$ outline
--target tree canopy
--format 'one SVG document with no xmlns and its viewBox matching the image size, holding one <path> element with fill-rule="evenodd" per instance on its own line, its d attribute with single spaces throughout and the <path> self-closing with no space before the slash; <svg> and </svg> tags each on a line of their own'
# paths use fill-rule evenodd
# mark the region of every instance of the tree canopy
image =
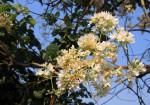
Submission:
<svg viewBox="0 0 150 105">
<path fill-rule="evenodd" d="M 23 5 L 21 1 L 15 0 L 0 0 L 0 94 L 0 102 L 4 105 L 91 105 L 98 104 L 99 99 L 108 95 L 109 93 L 114 95 L 103 104 L 107 102 L 125 89 L 128 89 L 136 95 L 140 105 L 146 105 L 143 95 L 139 92 L 146 88 L 148 94 L 150 91 L 149 79 L 150 69 L 150 65 L 146 62 L 142 62 L 145 56 L 149 61 L 149 47 L 140 55 L 133 55 L 134 59 L 133 61 L 130 57 L 130 43 L 136 43 L 135 36 L 130 33 L 134 31 L 139 32 L 142 36 L 146 33 L 150 33 L 150 4 L 149 0 L 38 0 L 26 1 L 27 6 Z M 117 55 L 121 48 L 127 60 L 126 65 L 117 65 Z M 140 16 L 134 17 L 134 13 L 137 9 L 141 9 L 143 12 Z M 34 10 L 29 8 L 29 5 L 38 5 L 42 7 Z M 41 35 L 44 41 L 46 48 L 36 36 Z M 124 19 L 123 26 L 119 26 L 118 23 L 120 19 Z M 36 29 L 34 28 L 38 23 L 37 17 L 40 21 L 40 28 Z M 92 99 L 95 101 L 86 102 L 82 99 Z M 125 87 L 116 91 L 120 84 Z M 138 19 L 134 24 L 132 17 L 133 17 Z M 38 32 L 42 29 L 42 33 Z"/>
</svg>

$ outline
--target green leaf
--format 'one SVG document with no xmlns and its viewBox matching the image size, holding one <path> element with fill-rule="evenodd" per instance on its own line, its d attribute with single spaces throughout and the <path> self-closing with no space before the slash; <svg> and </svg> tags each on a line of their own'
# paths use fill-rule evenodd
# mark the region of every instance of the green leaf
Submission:
<svg viewBox="0 0 150 105">
<path fill-rule="evenodd" d="M 72 34 L 74 35 L 68 35 L 69 40 L 74 41 L 76 41 L 78 39 L 78 35 L 76 34 Z"/>
<path fill-rule="evenodd" d="M 80 99 L 78 99 L 77 102 L 79 105 L 81 105 L 82 100 Z"/>
<path fill-rule="evenodd" d="M 80 18 L 81 15 L 82 17 L 83 11 L 79 11 L 77 14 Z"/>
<path fill-rule="evenodd" d="M 59 50 L 59 46 L 55 44 L 50 44 L 50 45 L 46 47 L 46 53 L 43 55 L 44 59 L 49 60 L 47 59 L 52 58 L 56 57 L 57 53 Z"/>
<path fill-rule="evenodd" d="M 14 21 L 16 19 L 17 15 L 18 14 L 11 14 L 9 18 L 9 20 Z"/>
<path fill-rule="evenodd" d="M 0 32 L 0 37 L 4 37 L 5 35 L 5 33 L 4 32 Z"/>
<path fill-rule="evenodd" d="M 86 28 L 84 29 L 85 33 L 90 33 L 91 31 L 91 29 L 90 28 Z"/>
<path fill-rule="evenodd" d="M 68 20 L 67 19 L 66 24 L 67 28 L 72 28 L 73 27 L 72 23 Z"/>
<path fill-rule="evenodd" d="M 34 26 L 36 24 L 36 20 L 30 17 L 29 19 L 29 23 Z"/>
<path fill-rule="evenodd" d="M 27 43 L 26 42 L 30 41 L 30 37 L 28 36 L 21 36 L 21 38 L 23 41 L 23 42 Z"/>
<path fill-rule="evenodd" d="M 14 4 L 13 6 L 14 10 L 15 10 L 19 13 L 25 14 L 25 15 L 29 13 L 29 9 L 27 7 L 23 6 L 20 4 Z"/>
<path fill-rule="evenodd" d="M 84 25 L 84 27 L 88 25 L 88 24 L 87 20 L 83 20 L 81 23 L 83 27 Z"/>
<path fill-rule="evenodd" d="M 56 14 L 47 14 L 46 19 L 47 17 L 47 20 L 49 23 L 51 25 L 57 21 L 56 17 L 57 18 L 55 15 Z"/>
<path fill-rule="evenodd" d="M 16 43 L 12 42 L 11 41 L 10 48 L 10 49 L 12 53 L 16 53 L 17 49 L 17 47 Z"/>
<path fill-rule="evenodd" d="M 47 45 L 46 52 L 52 55 L 56 55 L 56 53 L 59 49 L 59 46 L 55 44 L 50 44 L 48 47 Z"/>
<path fill-rule="evenodd" d="M 32 98 L 30 98 L 26 101 L 29 103 L 32 102 Z"/>
<path fill-rule="evenodd" d="M 33 96 L 37 99 L 41 99 L 42 97 L 42 93 L 38 91 L 34 91 L 33 94 Z"/>
<path fill-rule="evenodd" d="M 59 41 L 62 43 L 67 43 L 65 39 L 64 38 L 60 38 Z"/>
<path fill-rule="evenodd" d="M 52 33 L 53 36 L 55 36 L 59 33 L 59 29 L 54 29 Z"/>
<path fill-rule="evenodd" d="M 59 11 L 58 13 L 57 11 L 55 14 L 56 17 L 59 17 L 60 15 Z"/>
<path fill-rule="evenodd" d="M 29 51 L 26 51 L 26 57 L 28 62 L 29 60 L 29 62 L 33 60 L 33 52 Z"/>
<path fill-rule="evenodd" d="M 79 30 L 79 34 L 82 35 L 86 34 L 85 33 L 85 31 L 83 30 Z"/>
<path fill-rule="evenodd" d="M 5 4 L 0 4 L 0 13 L 1 13 L 7 10 L 12 6 L 9 4 L 3 5 Z"/>
<path fill-rule="evenodd" d="M 33 19 L 31 15 L 28 15 L 26 19 L 26 22 L 33 26 L 36 24 L 36 20 L 34 18 Z"/>
</svg>

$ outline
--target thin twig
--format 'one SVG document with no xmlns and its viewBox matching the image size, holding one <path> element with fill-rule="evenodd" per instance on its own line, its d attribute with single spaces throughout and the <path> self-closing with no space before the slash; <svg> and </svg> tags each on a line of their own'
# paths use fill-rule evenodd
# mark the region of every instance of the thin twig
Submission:
<svg viewBox="0 0 150 105">
<path fill-rule="evenodd" d="M 114 95 L 106 101 L 101 104 L 102 105 L 106 104 L 108 102 L 118 95 L 119 93 L 128 88 L 124 88 L 120 90 Z"/>
<path fill-rule="evenodd" d="M 145 29 L 133 29 L 128 31 L 140 31 L 150 33 L 150 31 Z"/>
<path fill-rule="evenodd" d="M 133 89 L 123 82 L 121 82 L 125 85 L 127 85 L 125 86 L 129 89 L 137 96 L 140 101 L 140 105 L 143 105 L 141 104 L 146 105 L 141 96 L 138 95 L 138 93 L 136 93 Z"/>
<path fill-rule="evenodd" d="M 148 26 L 150 26 L 150 18 L 148 13 L 146 9 L 144 0 L 141 0 L 141 5 L 146 18 L 147 22 L 148 22 Z"/>
</svg>

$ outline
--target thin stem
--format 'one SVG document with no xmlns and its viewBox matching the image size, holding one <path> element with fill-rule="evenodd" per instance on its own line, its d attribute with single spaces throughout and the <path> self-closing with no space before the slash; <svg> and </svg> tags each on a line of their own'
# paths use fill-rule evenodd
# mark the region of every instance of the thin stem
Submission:
<svg viewBox="0 0 150 105">
<path fill-rule="evenodd" d="M 90 90 L 91 96 L 92 94 L 92 99 L 94 100 L 97 105 L 99 105 L 97 101 L 92 92 L 92 89 L 91 89 L 89 81 L 88 82 L 88 86 Z"/>
<path fill-rule="evenodd" d="M 148 23 L 148 26 L 150 26 L 150 18 L 146 9 L 144 0 L 141 0 L 141 5 L 146 18 Z"/>
<path fill-rule="evenodd" d="M 141 104 L 146 105 L 141 96 L 138 95 L 138 93 L 136 93 L 133 89 L 123 82 L 123 84 L 127 86 L 127 88 L 131 90 L 137 97 L 140 101 L 140 105 L 143 105 Z"/>
</svg>

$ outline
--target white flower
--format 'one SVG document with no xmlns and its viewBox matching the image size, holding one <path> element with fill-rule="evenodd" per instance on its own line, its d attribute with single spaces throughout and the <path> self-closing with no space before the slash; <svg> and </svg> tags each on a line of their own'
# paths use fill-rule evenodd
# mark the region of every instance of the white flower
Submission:
<svg viewBox="0 0 150 105">
<path fill-rule="evenodd" d="M 56 71 L 55 70 L 54 71 L 53 66 L 50 62 L 47 66 L 47 69 L 52 72 Z"/>
<path fill-rule="evenodd" d="M 96 46 L 97 50 L 100 51 L 104 51 L 106 47 L 104 43 L 106 42 L 103 41 L 102 43 L 98 42 Z"/>
<path fill-rule="evenodd" d="M 84 50 L 79 49 L 78 52 L 78 56 L 83 57 L 90 55 L 91 52 L 88 50 L 82 51 Z"/>
<path fill-rule="evenodd" d="M 117 31 L 110 35 L 110 38 L 118 41 L 124 43 L 128 43 L 126 44 L 130 43 L 134 43 L 135 42 L 134 37 L 130 32 L 125 31 L 123 27 L 119 27 Z"/>
<path fill-rule="evenodd" d="M 66 72 L 64 70 L 60 70 L 60 73 L 58 75 L 59 79 L 62 79 L 64 76 Z"/>
<path fill-rule="evenodd" d="M 103 51 L 107 48 L 111 49 L 115 48 L 115 44 L 113 42 L 107 41 L 103 41 L 102 43 L 98 42 L 96 46 L 97 50 L 99 51 Z"/>
<path fill-rule="evenodd" d="M 50 71 L 46 69 L 46 70 L 43 71 L 43 75 L 48 76 L 50 75 Z"/>
<path fill-rule="evenodd" d="M 134 75 L 137 76 L 139 75 L 139 73 L 137 69 L 134 69 L 133 72 Z"/>
<path fill-rule="evenodd" d="M 35 75 L 40 76 L 44 74 L 45 73 L 41 70 L 38 70 L 35 74 Z"/>
<path fill-rule="evenodd" d="M 97 71 L 97 72 L 101 71 L 101 65 L 100 64 L 96 64 L 93 68 L 93 70 Z"/>
<path fill-rule="evenodd" d="M 133 72 L 133 75 L 138 76 L 140 72 L 145 72 L 146 70 L 146 69 L 143 63 L 141 62 L 136 58 L 136 59 L 131 62 L 128 66 L 129 69 L 132 74 Z"/>
<path fill-rule="evenodd" d="M 146 68 L 144 66 L 142 69 L 142 72 L 146 72 Z"/>
<path fill-rule="evenodd" d="M 145 72 L 146 70 L 145 65 L 141 62 L 140 61 L 139 65 L 141 69 L 142 72 Z"/>
<path fill-rule="evenodd" d="M 90 18 L 92 19 L 88 22 L 91 24 L 95 24 L 95 26 L 93 30 L 92 31 L 100 30 L 102 34 L 106 34 L 106 33 L 110 32 L 115 28 L 119 21 L 118 20 L 116 17 L 112 16 L 113 15 L 108 12 L 101 12 L 99 13 L 95 13 L 93 17 Z"/>
<path fill-rule="evenodd" d="M 58 79 L 59 79 L 56 83 L 58 88 L 60 91 L 64 91 L 66 89 L 66 85 L 63 85 L 65 84 L 63 83 L 68 81 L 64 81 L 65 75 L 66 77 L 66 72 L 64 70 L 60 70 L 59 74 L 58 75 Z"/>
<path fill-rule="evenodd" d="M 78 42 L 79 47 L 82 49 L 86 49 L 90 51 L 96 48 L 96 45 L 98 40 L 98 36 L 95 35 L 90 33 L 91 34 L 86 34 L 82 37 L 79 38 L 77 44 Z"/>
<path fill-rule="evenodd" d="M 63 87 L 62 82 L 63 81 L 57 81 L 56 83 L 58 88 L 62 88 Z"/>
</svg>

